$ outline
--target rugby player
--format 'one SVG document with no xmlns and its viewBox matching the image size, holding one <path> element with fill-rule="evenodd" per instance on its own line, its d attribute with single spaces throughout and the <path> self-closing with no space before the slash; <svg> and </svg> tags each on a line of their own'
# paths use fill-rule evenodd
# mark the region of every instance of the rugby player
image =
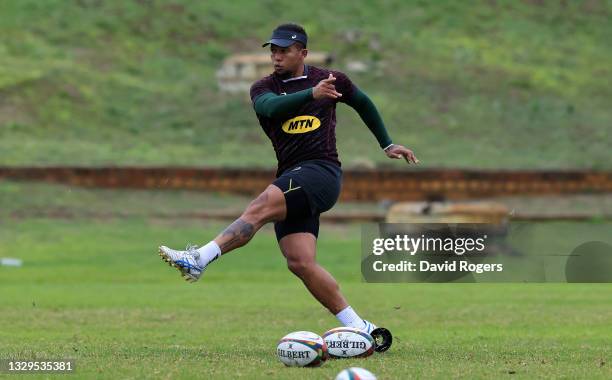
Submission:
<svg viewBox="0 0 612 380">
<path fill-rule="evenodd" d="M 290 271 L 300 278 L 312 295 L 344 325 L 360 329 L 374 335 L 375 325 L 363 319 L 349 306 L 336 281 L 316 260 L 316 245 L 319 229 L 319 216 L 335 204 L 340 193 L 342 173 L 336 147 L 335 132 L 337 103 L 344 103 L 356 110 L 363 121 L 376 138 L 384 154 L 391 159 L 404 158 L 409 164 L 419 162 L 411 150 L 393 143 L 375 106 L 366 94 L 353 84 L 347 76 L 341 72 L 303 64 L 307 54 L 307 33 L 298 24 L 283 24 L 274 29 L 271 38 L 263 46 L 269 45 L 274 72 L 251 86 L 250 95 L 259 123 L 271 141 L 278 160 L 276 179 L 254 200 L 250 203 L 242 215 L 213 240 L 201 247 L 189 247 L 184 251 L 174 250 L 162 245 L 159 249 L 160 256 L 173 267 L 177 268 L 186 280 L 196 282 L 209 264 L 228 252 L 245 245 L 264 224 L 273 222 L 278 243 Z"/>
</svg>

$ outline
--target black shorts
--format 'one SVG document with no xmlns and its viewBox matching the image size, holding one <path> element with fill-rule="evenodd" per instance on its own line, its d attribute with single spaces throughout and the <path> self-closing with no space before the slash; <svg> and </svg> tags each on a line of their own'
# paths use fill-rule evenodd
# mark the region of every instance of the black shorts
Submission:
<svg viewBox="0 0 612 380">
<path fill-rule="evenodd" d="M 291 233 L 308 232 L 318 237 L 320 214 L 332 208 L 339 196 L 341 187 L 342 171 L 339 166 L 331 162 L 323 160 L 308 160 L 292 167 L 283 172 L 273 183 L 282 190 L 285 196 L 287 212 L 285 220 L 274 223 L 277 240 Z"/>
</svg>

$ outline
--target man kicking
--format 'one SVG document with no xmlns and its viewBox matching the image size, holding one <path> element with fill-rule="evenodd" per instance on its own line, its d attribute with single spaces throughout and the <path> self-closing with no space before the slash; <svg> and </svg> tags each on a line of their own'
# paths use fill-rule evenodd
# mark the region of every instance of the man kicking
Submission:
<svg viewBox="0 0 612 380">
<path fill-rule="evenodd" d="M 196 282 L 209 264 L 226 253 L 247 244 L 258 230 L 266 223 L 273 222 L 278 243 L 290 270 L 300 278 L 312 295 L 344 325 L 364 330 L 377 338 L 377 351 L 385 351 L 391 344 L 390 333 L 361 318 L 348 304 L 334 278 L 316 262 L 316 244 L 319 228 L 319 216 L 335 204 L 340 193 L 342 173 L 336 147 L 335 135 L 336 119 L 336 103 L 341 102 L 354 108 L 375 137 L 388 158 L 403 158 L 411 164 L 419 162 L 411 150 L 393 143 L 374 104 L 344 73 L 303 64 L 307 54 L 307 34 L 301 26 L 294 24 L 284 24 L 277 27 L 264 47 L 269 45 L 274 72 L 253 84 L 250 91 L 253 106 L 262 128 L 271 141 L 278 160 L 277 179 L 246 208 L 243 214 L 212 241 L 201 247 L 188 247 L 186 251 L 174 250 L 164 246 L 159 247 L 160 256 L 173 267 L 177 268 L 186 280 Z"/>
</svg>

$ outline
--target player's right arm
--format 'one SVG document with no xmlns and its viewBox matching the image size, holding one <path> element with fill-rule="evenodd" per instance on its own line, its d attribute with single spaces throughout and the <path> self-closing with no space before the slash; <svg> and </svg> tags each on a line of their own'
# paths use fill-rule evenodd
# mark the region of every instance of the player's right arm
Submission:
<svg viewBox="0 0 612 380">
<path fill-rule="evenodd" d="M 311 88 L 286 95 L 277 95 L 272 92 L 266 92 L 256 97 L 253 104 L 255 111 L 257 114 L 271 118 L 279 118 L 293 114 L 303 105 L 309 101 L 313 100 L 313 89 Z"/>
<path fill-rule="evenodd" d="M 337 79 L 330 74 L 328 78 L 321 81 L 314 87 L 290 94 L 282 95 L 278 95 L 268 90 L 268 91 L 254 96 L 253 105 L 257 114 L 271 118 L 279 118 L 289 116 L 298 111 L 301 106 L 314 99 L 329 98 L 335 99 L 343 95 L 336 91 L 333 82 Z"/>
</svg>

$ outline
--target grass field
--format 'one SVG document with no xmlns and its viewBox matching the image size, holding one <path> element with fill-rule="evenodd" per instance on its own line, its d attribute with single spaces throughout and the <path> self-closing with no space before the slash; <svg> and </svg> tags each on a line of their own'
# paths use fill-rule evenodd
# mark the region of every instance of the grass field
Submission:
<svg viewBox="0 0 612 380">
<path fill-rule="evenodd" d="M 246 94 L 228 95 L 218 91 L 215 74 L 224 58 L 233 53 L 261 51 L 260 45 L 277 23 L 289 20 L 303 23 L 310 34 L 310 49 L 335 53 L 334 68 L 346 71 L 349 62 L 360 61 L 372 68 L 367 73 L 347 72 L 378 106 L 395 141 L 413 148 L 424 166 L 507 168 L 610 168 L 609 148 L 612 144 L 612 92 L 610 63 L 612 56 L 611 2 L 607 0 L 546 1 L 499 1 L 481 0 L 472 2 L 400 0 L 335 2 L 238 1 L 210 0 L 140 1 L 56 0 L 4 0 L 0 6 L 0 165 L 82 164 L 274 166 L 275 160 L 271 145 L 259 127 Z M 338 142 L 341 158 L 346 165 L 389 163 L 356 113 L 345 106 L 338 107 Z"/>
<path fill-rule="evenodd" d="M 223 226 L 219 222 L 168 220 L 144 217 L 92 219 L 11 218 L 8 203 L 30 208 L 32 200 L 10 200 L 6 184 L 0 187 L 0 227 L 0 257 L 19 257 L 25 261 L 22 268 L 0 267 L 0 358 L 76 358 L 78 378 L 181 378 L 332 379 L 343 367 L 360 366 L 370 369 L 382 379 L 433 378 L 610 378 L 612 374 L 612 309 L 610 305 L 611 285 L 553 284 L 368 284 L 359 281 L 359 225 L 323 225 L 319 248 L 319 260 L 338 278 L 352 305 L 366 317 L 393 330 L 396 340 L 392 351 L 366 359 L 327 362 L 319 369 L 285 368 L 275 357 L 276 340 L 291 331 L 305 329 L 321 333 L 338 323 L 314 301 L 296 278 L 286 269 L 270 228 L 263 229 L 246 248 L 228 255 L 212 265 L 201 282 L 188 285 L 156 255 L 156 246 L 162 243 L 172 246 L 205 242 Z M 138 198 L 139 192 L 114 192 L 113 204 Z M 165 194 L 162 201 L 180 205 L 185 195 Z M 37 197 L 53 190 L 43 186 Z M 87 191 L 80 189 L 78 198 L 86 198 Z"/>
</svg>

